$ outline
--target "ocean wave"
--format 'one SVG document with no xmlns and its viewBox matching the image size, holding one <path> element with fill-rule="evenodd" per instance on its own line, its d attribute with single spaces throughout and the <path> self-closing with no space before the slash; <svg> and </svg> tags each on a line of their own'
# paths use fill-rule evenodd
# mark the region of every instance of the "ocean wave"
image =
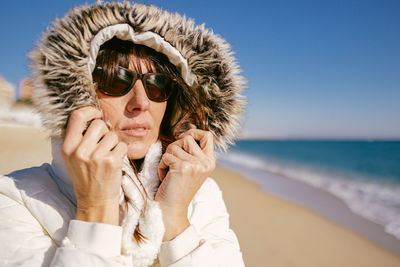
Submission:
<svg viewBox="0 0 400 267">
<path fill-rule="evenodd" d="M 0 108 L 0 126 L 7 126 L 16 127 L 20 126 L 31 127 L 35 127 L 39 128 L 42 127 L 41 119 L 39 114 L 31 107 L 27 106 L 17 107 L 12 107 L 4 106 Z"/>
<path fill-rule="evenodd" d="M 343 200 L 351 211 L 367 219 L 384 226 L 385 231 L 400 240 L 400 184 L 386 183 L 348 173 L 335 172 L 319 169 L 313 166 L 308 166 L 298 164 L 279 161 L 275 159 L 267 159 L 244 153 L 236 152 L 231 152 L 218 160 L 233 166 L 240 166 L 252 169 L 260 170 L 297 180 L 326 191 Z M 262 185 L 262 177 L 252 177 Z"/>
</svg>

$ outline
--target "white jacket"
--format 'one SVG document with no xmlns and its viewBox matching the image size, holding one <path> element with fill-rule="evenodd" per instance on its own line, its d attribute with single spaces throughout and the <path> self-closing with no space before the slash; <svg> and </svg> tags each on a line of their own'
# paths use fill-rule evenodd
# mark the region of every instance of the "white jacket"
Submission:
<svg viewBox="0 0 400 267">
<path fill-rule="evenodd" d="M 122 227 L 99 223 L 91 223 L 75 220 L 75 206 L 71 196 L 67 191 L 69 178 L 59 151 L 53 147 L 53 159 L 52 164 L 45 164 L 41 166 L 17 171 L 5 176 L 0 176 L 0 266 L 27 266 L 31 267 L 40 266 L 66 266 L 70 267 L 95 266 L 99 267 L 106 266 L 133 266 L 130 258 L 121 254 Z M 238 242 L 234 233 L 229 227 L 229 217 L 219 188 L 213 179 L 208 177 L 189 205 L 188 216 L 191 225 L 182 233 L 171 241 L 162 243 L 158 256 L 153 266 L 172 266 L 176 267 L 205 266 L 209 267 L 216 266 L 244 266 Z"/>
</svg>

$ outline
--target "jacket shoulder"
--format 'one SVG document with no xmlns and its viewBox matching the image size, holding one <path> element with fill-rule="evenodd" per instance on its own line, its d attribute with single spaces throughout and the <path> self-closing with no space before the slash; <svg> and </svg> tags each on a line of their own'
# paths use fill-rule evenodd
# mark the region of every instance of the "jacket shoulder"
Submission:
<svg viewBox="0 0 400 267">
<path fill-rule="evenodd" d="M 74 207 L 64 195 L 62 194 L 57 185 L 53 180 L 49 172 L 50 164 L 43 164 L 42 166 L 29 168 L 16 171 L 6 175 L 0 176 L 0 194 L 13 200 L 20 206 L 23 206 L 28 213 L 32 216 L 57 243 L 61 242 L 62 238 L 65 234 L 69 220 L 74 216 L 75 211 Z"/>
<path fill-rule="evenodd" d="M 52 180 L 48 172 L 49 164 L 44 164 L 38 167 L 34 167 L 18 170 L 5 175 L 0 175 L 0 193 L 22 204 L 23 202 L 22 193 L 29 196 L 31 192 L 36 192 L 45 188 L 51 188 L 57 185 L 52 181 Z"/>
<path fill-rule="evenodd" d="M 198 230 L 202 229 L 210 224 L 210 222 L 223 221 L 225 225 L 223 227 L 229 227 L 229 215 L 224 202 L 222 192 L 215 180 L 210 177 L 205 180 L 205 181 L 194 197 L 191 204 L 191 208 L 189 210 L 191 224 L 192 222 Z"/>
<path fill-rule="evenodd" d="M 204 181 L 204 182 L 198 191 L 193 199 L 193 204 L 195 204 L 199 202 L 202 202 L 207 199 L 210 201 L 221 201 L 222 199 L 222 192 L 218 185 L 213 178 L 209 177 Z"/>
</svg>

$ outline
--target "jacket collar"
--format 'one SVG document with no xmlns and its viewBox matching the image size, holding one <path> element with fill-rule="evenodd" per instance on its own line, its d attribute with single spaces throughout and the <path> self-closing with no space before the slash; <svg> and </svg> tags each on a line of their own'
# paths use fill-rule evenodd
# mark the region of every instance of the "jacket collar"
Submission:
<svg viewBox="0 0 400 267">
<path fill-rule="evenodd" d="M 68 172 L 61 152 L 62 140 L 54 138 L 51 139 L 52 153 L 52 161 L 50 171 L 51 176 L 58 186 L 62 194 L 63 194 L 76 206 L 77 204 L 76 197 L 73 189 L 72 182 Z M 141 182 L 149 194 L 153 199 L 160 182 L 158 176 L 158 165 L 162 153 L 161 142 L 159 141 L 151 145 L 147 153 L 141 170 L 138 175 Z M 132 172 L 131 168 L 129 164 L 129 160 L 125 156 L 123 170 L 126 172 Z"/>
</svg>

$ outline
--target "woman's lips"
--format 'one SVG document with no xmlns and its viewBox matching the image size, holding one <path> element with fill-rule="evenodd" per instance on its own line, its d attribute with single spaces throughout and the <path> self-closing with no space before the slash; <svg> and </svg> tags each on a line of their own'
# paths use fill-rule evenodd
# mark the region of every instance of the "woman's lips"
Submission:
<svg viewBox="0 0 400 267">
<path fill-rule="evenodd" d="M 148 124 L 134 124 L 123 128 L 121 131 L 126 134 L 130 136 L 137 137 L 141 137 L 146 136 L 149 131 L 150 128 Z"/>
</svg>

